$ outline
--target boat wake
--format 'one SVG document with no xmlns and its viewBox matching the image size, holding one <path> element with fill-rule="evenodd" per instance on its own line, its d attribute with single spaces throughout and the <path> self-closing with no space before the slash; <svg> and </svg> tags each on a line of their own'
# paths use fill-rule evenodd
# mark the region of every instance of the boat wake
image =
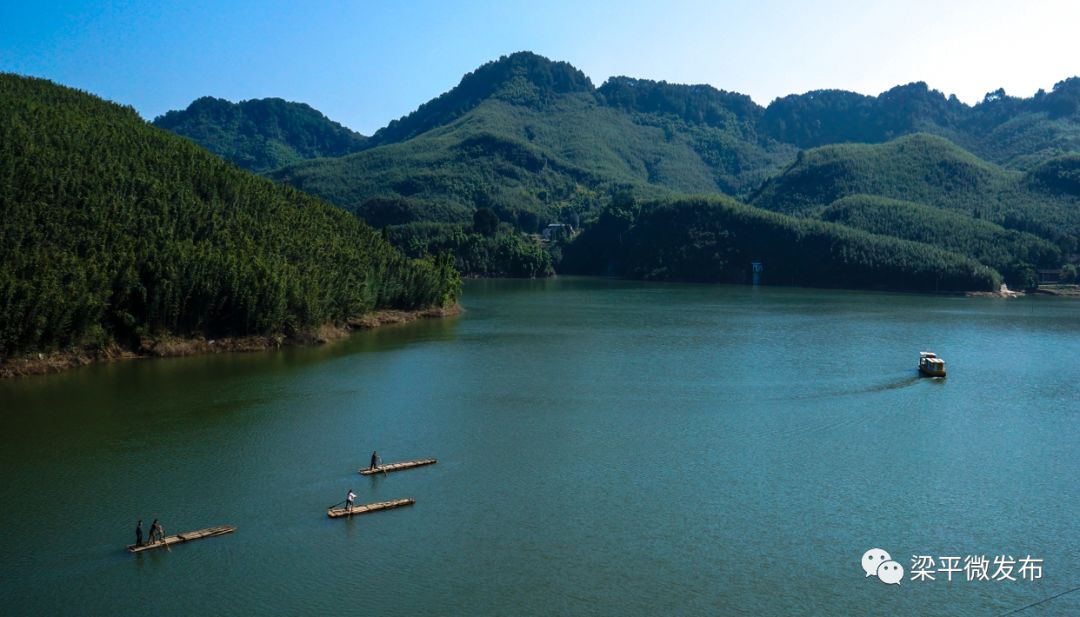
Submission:
<svg viewBox="0 0 1080 617">
<path fill-rule="evenodd" d="M 796 394 L 791 394 L 772 397 L 766 400 L 808 400 L 825 399 L 890 391 L 902 389 L 919 383 L 922 379 L 917 375 L 910 375 L 902 378 L 898 378 L 882 383 L 873 384 L 859 388 Z"/>
<path fill-rule="evenodd" d="M 875 385 L 862 389 L 849 392 L 852 394 L 881 392 L 901 389 L 915 384 L 919 382 L 921 378 L 917 375 L 913 375 L 881 384 Z"/>
</svg>

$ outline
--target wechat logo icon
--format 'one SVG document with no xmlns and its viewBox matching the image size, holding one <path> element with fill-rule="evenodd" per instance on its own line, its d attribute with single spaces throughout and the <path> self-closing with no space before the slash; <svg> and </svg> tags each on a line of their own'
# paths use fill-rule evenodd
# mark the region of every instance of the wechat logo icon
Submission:
<svg viewBox="0 0 1080 617">
<path fill-rule="evenodd" d="M 879 548 L 872 548 L 864 553 L 861 562 L 866 577 L 875 576 L 882 582 L 886 584 L 899 584 L 904 574 L 903 566 L 892 559 L 888 552 Z"/>
</svg>

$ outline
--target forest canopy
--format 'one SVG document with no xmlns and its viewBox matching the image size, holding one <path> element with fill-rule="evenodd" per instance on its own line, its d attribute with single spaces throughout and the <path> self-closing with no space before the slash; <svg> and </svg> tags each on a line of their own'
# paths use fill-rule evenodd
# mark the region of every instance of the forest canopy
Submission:
<svg viewBox="0 0 1080 617">
<path fill-rule="evenodd" d="M 616 196 L 594 224 L 564 249 L 563 271 L 585 274 L 618 274 L 648 280 L 678 280 L 708 282 L 749 282 L 755 261 L 764 267 L 764 281 L 771 284 L 920 291 L 995 291 L 1002 281 L 999 273 L 969 257 L 926 244 L 866 232 L 838 224 L 766 211 L 720 197 L 684 198 L 637 203 L 625 194 Z"/>
<path fill-rule="evenodd" d="M 293 332 L 330 322 L 340 322 L 378 308 L 417 309 L 454 303 L 461 282 L 449 256 L 409 259 L 389 245 L 381 235 L 353 216 L 319 200 L 237 168 L 192 143 L 146 123 L 132 110 L 44 80 L 0 73 L 0 355 L 119 344 L 136 347 L 143 336 L 159 334 L 219 336 Z"/>
</svg>

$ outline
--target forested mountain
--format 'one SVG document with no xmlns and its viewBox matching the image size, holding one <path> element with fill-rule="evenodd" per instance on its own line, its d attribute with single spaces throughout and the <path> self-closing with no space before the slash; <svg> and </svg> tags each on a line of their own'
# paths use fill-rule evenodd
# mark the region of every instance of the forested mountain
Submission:
<svg viewBox="0 0 1080 617">
<path fill-rule="evenodd" d="M 1059 246 L 1029 233 L 1004 228 L 988 221 L 967 216 L 954 211 L 908 202 L 864 195 L 855 195 L 838 200 L 815 214 L 817 218 L 873 233 L 919 242 L 968 256 L 1000 272 L 1010 285 L 1017 288 L 1027 287 L 1035 283 L 1035 268 L 1059 268 L 1064 257 Z"/>
<path fill-rule="evenodd" d="M 1074 242 L 1080 227 L 1080 194 L 1074 181 L 1080 166 L 1076 156 L 1051 160 L 1027 173 L 1006 169 L 979 159 L 945 139 L 925 134 L 915 134 L 879 145 L 853 144 L 833 145 L 802 152 L 795 163 L 780 175 L 767 181 L 750 199 L 752 205 L 787 213 L 801 213 L 851 195 L 864 194 L 908 201 L 950 210 L 985 220 L 1010 229 L 1026 231 L 1054 241 Z"/>
<path fill-rule="evenodd" d="M 781 98 L 764 109 L 743 94 L 615 76 L 598 88 L 573 66 L 524 52 L 493 61 L 468 74 L 457 87 L 365 139 L 305 105 L 270 99 L 232 103 L 206 97 L 154 121 L 236 163 L 293 186 L 283 186 L 240 169 L 196 145 L 142 121 L 133 110 L 42 80 L 0 74 L 0 356 L 75 347 L 128 346 L 157 335 L 216 336 L 296 332 L 379 308 L 418 308 L 452 302 L 459 291 L 458 268 L 472 275 L 544 276 L 552 272 L 615 273 L 638 278 L 716 281 L 745 281 L 751 260 L 765 262 L 767 283 L 926 290 L 992 289 L 1003 279 L 1014 285 L 1033 285 L 1036 268 L 1053 268 L 1075 258 L 1080 230 L 1080 79 L 1070 78 L 1027 100 L 995 92 L 971 107 L 916 82 L 875 97 L 828 90 Z M 586 228 L 576 239 L 542 244 L 532 235 L 553 221 Z M 384 231 L 376 232 L 340 208 L 355 212 Z M 297 190 L 320 195 L 339 209 Z M 747 206 L 718 194 L 739 196 Z"/>
<path fill-rule="evenodd" d="M 375 147 L 345 158 L 296 163 L 270 175 L 376 221 L 380 216 L 371 210 L 391 200 L 407 200 L 411 220 L 466 222 L 477 207 L 489 207 L 504 220 L 529 233 L 537 229 L 531 223 L 576 222 L 586 213 L 595 212 L 613 191 L 629 186 L 645 197 L 684 193 L 747 192 L 792 159 L 794 148 L 755 136 L 754 124 L 760 112 L 748 98 L 705 87 L 678 86 L 618 78 L 597 90 L 577 69 L 528 53 L 518 53 L 491 63 L 466 76 L 460 85 L 374 135 Z"/>
<path fill-rule="evenodd" d="M 999 273 L 969 257 L 926 244 L 866 232 L 835 223 L 790 216 L 747 206 L 729 198 L 707 197 L 654 201 L 639 205 L 626 195 L 616 197 L 594 224 L 565 249 L 562 271 L 586 274 L 615 274 L 651 280 L 686 280 L 708 282 L 749 282 L 752 261 L 763 263 L 765 282 L 771 284 L 929 291 L 972 290 L 996 290 L 1001 281 Z"/>
<path fill-rule="evenodd" d="M 1010 97 L 1002 90 L 991 92 L 977 105 L 969 106 L 920 82 L 895 87 L 876 97 L 838 90 L 822 90 L 783 97 L 772 102 L 764 112 L 758 129 L 772 138 L 804 148 L 840 143 L 882 143 L 913 132 L 927 132 L 948 138 L 988 161 L 1018 169 L 1027 169 L 1045 160 L 1080 150 L 1080 78 L 1073 77 L 1057 83 L 1049 94 L 1041 90 L 1029 99 Z"/>
<path fill-rule="evenodd" d="M 954 97 L 947 98 L 939 91 L 931 90 L 923 81 L 893 88 L 876 97 L 840 90 L 821 90 L 779 98 L 772 102 L 763 115 L 762 126 L 770 134 L 783 141 L 805 148 L 843 142 L 880 143 L 915 131 L 944 132 L 951 130 L 969 108 Z"/>
<path fill-rule="evenodd" d="M 615 76 L 597 88 L 576 67 L 522 51 L 486 64 L 464 76 L 459 85 L 378 131 L 351 156 L 296 162 L 267 173 L 357 213 L 378 225 L 389 203 L 398 224 L 419 221 L 468 223 L 475 208 L 490 207 L 503 220 L 528 233 L 533 222 L 575 222 L 595 213 L 611 194 L 628 187 L 643 197 L 716 192 L 744 199 L 795 161 L 800 149 L 843 143 L 881 144 L 917 132 L 944 137 L 985 161 L 1025 172 L 1051 159 L 1080 151 L 1080 78 L 1069 78 L 1027 100 L 995 91 L 973 107 L 918 82 L 894 88 L 875 97 L 832 89 L 782 97 L 763 108 L 746 96 L 703 85 L 681 85 Z M 202 144 L 228 158 L 229 152 L 203 139 Z"/>
<path fill-rule="evenodd" d="M 0 357 L 72 347 L 100 347 L 114 343 L 136 348 L 142 338 L 161 334 L 219 336 L 275 333 L 290 334 L 329 322 L 340 322 L 377 308 L 421 308 L 453 302 L 461 283 L 448 257 L 412 261 L 391 247 L 379 233 L 336 207 L 237 168 L 188 141 L 147 124 L 132 110 L 44 80 L 0 74 L 0 343 Z"/>
<path fill-rule="evenodd" d="M 344 156 L 300 161 L 266 172 L 270 177 L 322 197 L 384 229 L 389 239 L 413 255 L 445 249 L 454 251 L 458 266 L 471 274 L 540 273 L 548 269 L 529 242 L 513 233 L 534 234 L 549 223 L 568 223 L 578 228 L 604 224 L 603 208 L 619 193 L 657 204 L 635 218 L 639 236 L 648 224 L 670 225 L 672 211 L 757 223 L 741 236 L 759 238 L 764 228 L 793 237 L 790 230 L 828 223 L 812 232 L 880 248 L 882 235 L 909 242 L 874 251 L 891 257 L 859 264 L 889 264 L 892 280 L 879 284 L 927 289 L 926 278 L 909 270 L 910 243 L 947 249 L 936 263 L 956 265 L 960 256 L 993 269 L 1013 285 L 1030 286 L 1036 268 L 1053 268 L 1072 258 L 1080 235 L 1080 78 L 1068 78 L 1026 100 L 995 90 L 976 105 L 967 105 L 920 82 L 897 86 L 875 97 L 832 89 L 782 97 L 763 107 L 744 95 L 701 85 L 681 85 L 618 76 L 597 87 L 572 65 L 522 51 L 483 65 L 463 78 L 459 85 L 377 132 L 358 151 Z M 646 242 L 640 249 L 657 263 L 628 262 L 627 275 L 697 278 L 687 267 L 670 267 L 671 255 Z M 678 200 L 692 194 L 734 196 L 754 206 L 809 220 L 770 219 L 763 213 Z M 581 266 L 581 246 L 595 245 L 596 231 L 591 229 L 560 265 L 558 249 L 549 251 L 556 269 L 595 270 Z M 470 225 L 478 211 L 492 211 L 501 223 L 497 236 L 478 234 Z M 698 220 L 671 233 L 694 233 L 711 225 Z M 821 256 L 819 244 L 799 244 L 803 256 Z M 804 273 L 787 280 L 817 280 Z"/>
<path fill-rule="evenodd" d="M 449 124 L 493 97 L 532 107 L 542 107 L 560 95 L 579 93 L 592 94 L 593 86 L 589 78 L 566 62 L 554 62 L 532 53 L 522 52 L 485 64 L 475 71 L 466 74 L 454 89 L 420 106 L 417 110 L 377 131 L 372 138 L 373 145 L 401 142 L 434 128 Z"/>
<path fill-rule="evenodd" d="M 193 101 L 186 110 L 171 111 L 153 121 L 154 125 L 186 137 L 237 165 L 256 172 L 264 172 L 305 159 L 342 156 L 364 148 L 367 138 L 332 121 L 306 104 L 289 102 L 276 98 L 250 100 L 233 103 L 223 99 L 204 97 Z"/>
</svg>

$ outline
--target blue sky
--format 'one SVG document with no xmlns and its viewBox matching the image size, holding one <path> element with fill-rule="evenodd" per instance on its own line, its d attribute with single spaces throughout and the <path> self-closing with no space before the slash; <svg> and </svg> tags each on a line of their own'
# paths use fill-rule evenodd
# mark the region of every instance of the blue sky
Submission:
<svg viewBox="0 0 1080 617">
<path fill-rule="evenodd" d="M 451 2 L 170 2 L 10 2 L 0 5 L 0 70 L 44 77 L 133 106 L 148 120 L 206 94 L 234 100 L 274 96 L 307 103 L 345 125 L 367 134 L 454 86 L 465 72 L 502 55 L 525 49 L 574 64 L 598 85 L 612 74 L 685 83 L 703 83 L 748 94 L 763 106 L 779 95 L 836 87 L 875 95 L 897 84 L 920 81 L 972 104 L 1000 86 L 1013 95 L 1028 96 L 1080 71 L 1073 30 L 1080 21 L 1080 2 L 918 1 L 884 3 L 827 1 L 685 2 L 606 1 L 495 2 L 462 0 Z"/>
</svg>

